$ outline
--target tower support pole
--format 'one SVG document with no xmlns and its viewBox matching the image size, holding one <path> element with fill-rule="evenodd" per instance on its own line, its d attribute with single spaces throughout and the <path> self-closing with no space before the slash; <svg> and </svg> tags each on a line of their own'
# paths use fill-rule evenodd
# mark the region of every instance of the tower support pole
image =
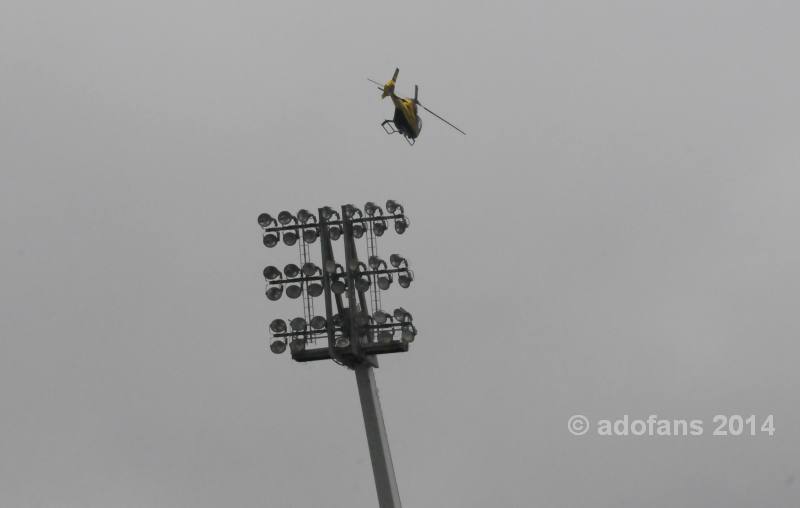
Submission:
<svg viewBox="0 0 800 508">
<path fill-rule="evenodd" d="M 389 445 L 373 369 L 369 363 L 361 363 L 355 367 L 355 371 L 369 449 L 380 508 L 401 508 L 401 504 L 390 452 Z"/>
</svg>

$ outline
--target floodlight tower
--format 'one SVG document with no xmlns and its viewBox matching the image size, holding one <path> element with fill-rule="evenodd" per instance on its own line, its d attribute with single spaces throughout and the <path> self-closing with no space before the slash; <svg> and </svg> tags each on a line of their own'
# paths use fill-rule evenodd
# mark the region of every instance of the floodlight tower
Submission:
<svg viewBox="0 0 800 508">
<path fill-rule="evenodd" d="M 373 369 L 378 367 L 377 355 L 407 351 L 418 333 L 411 314 L 400 306 L 389 314 L 382 309 L 381 293 L 389 289 L 395 277 L 401 287 L 408 288 L 414 278 L 406 259 L 398 254 L 391 254 L 388 263 L 378 256 L 377 238 L 383 235 L 392 221 L 396 233 L 402 234 L 408 229 L 409 222 L 402 206 L 394 200 L 387 200 L 384 210 L 372 202 L 365 203 L 363 211 L 351 204 L 343 205 L 339 212 L 327 206 L 319 208 L 316 216 L 303 208 L 296 215 L 281 210 L 276 219 L 265 213 L 259 215 L 258 222 L 263 231 L 263 244 L 270 249 L 281 242 L 289 246 L 299 244 L 300 264 L 287 264 L 282 271 L 275 266 L 267 266 L 263 272 L 267 285 L 266 296 L 271 301 L 280 299 L 284 293 L 291 299 L 302 299 L 303 315 L 289 320 L 275 319 L 269 325 L 271 351 L 279 355 L 289 346 L 292 360 L 305 362 L 329 359 L 355 372 L 380 508 L 400 508 L 401 504 L 394 472 Z M 344 265 L 336 262 L 333 245 L 339 239 L 343 239 Z M 319 265 L 312 263 L 309 246 L 319 240 L 321 261 Z M 366 239 L 367 263 L 358 258 L 356 241 Z M 324 297 L 325 316 L 314 313 L 314 298 Z M 316 345 L 325 339 L 326 346 Z"/>
</svg>

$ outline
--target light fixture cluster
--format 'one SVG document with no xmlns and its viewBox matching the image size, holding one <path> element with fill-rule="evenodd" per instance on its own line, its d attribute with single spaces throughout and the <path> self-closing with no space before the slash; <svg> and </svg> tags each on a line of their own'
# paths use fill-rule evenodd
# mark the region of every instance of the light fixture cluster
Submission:
<svg viewBox="0 0 800 508">
<path fill-rule="evenodd" d="M 412 315 L 402 307 L 398 307 L 391 315 L 379 309 L 372 314 L 371 320 L 374 324 L 369 326 L 375 330 L 375 338 L 378 343 L 385 344 L 392 342 L 394 340 L 396 331 L 400 333 L 400 340 L 406 343 L 412 343 L 417 335 L 417 330 L 413 323 Z"/>
<path fill-rule="evenodd" d="M 263 275 L 267 283 L 266 295 L 269 300 L 274 301 L 279 300 L 284 294 L 292 299 L 296 299 L 303 295 L 304 286 L 309 297 L 318 297 L 322 295 L 323 291 L 321 268 L 314 264 L 309 262 L 300 267 L 291 263 L 286 265 L 282 271 L 274 266 L 267 266 L 263 271 Z M 407 260 L 398 254 L 391 254 L 390 259 L 390 264 L 392 268 L 382 259 L 376 256 L 369 257 L 369 266 L 360 262 L 354 273 L 355 277 L 355 288 L 358 292 L 365 293 L 370 289 L 372 276 L 375 276 L 376 283 L 379 289 L 388 290 L 394 280 L 392 275 L 397 275 L 398 284 L 404 288 L 408 288 L 413 280 L 413 272 L 409 269 Z M 331 291 L 338 296 L 345 293 L 349 287 L 347 277 L 344 269 L 339 263 L 330 263 L 325 267 L 331 278 Z"/>
<path fill-rule="evenodd" d="M 288 246 L 293 246 L 301 239 L 307 243 L 314 243 L 318 237 L 319 233 L 317 226 L 317 218 L 306 209 L 301 209 L 295 216 L 291 212 L 284 210 L 278 214 L 277 219 L 266 213 L 259 214 L 258 223 L 264 231 L 263 242 L 265 246 L 271 248 L 276 246 L 282 239 L 284 244 Z"/>
<path fill-rule="evenodd" d="M 299 352 L 305 349 L 305 346 L 308 341 L 323 337 L 327 334 L 327 324 L 326 319 L 322 316 L 315 316 L 309 321 L 302 317 L 297 317 L 288 321 L 281 319 L 276 319 L 271 322 L 269 326 L 269 330 L 272 336 L 270 348 L 273 353 L 279 354 L 286 350 L 287 342 L 294 352 Z"/>
<path fill-rule="evenodd" d="M 292 246 L 301 240 L 307 243 L 314 243 L 320 236 L 319 223 L 317 217 L 306 209 L 300 209 L 295 216 L 290 212 L 285 210 L 280 212 L 276 218 L 266 213 L 259 214 L 258 222 L 264 233 L 263 242 L 265 246 L 271 248 L 277 246 L 282 240 L 285 245 Z M 357 239 L 362 237 L 366 232 L 370 224 L 373 232 L 377 236 L 382 236 L 388 228 L 388 222 L 392 221 L 396 233 L 402 234 L 407 230 L 409 223 L 402 206 L 394 200 L 387 200 L 385 206 L 387 214 L 373 202 L 366 202 L 363 211 L 351 204 L 345 205 L 343 208 L 346 219 L 352 223 L 353 235 Z M 330 238 L 335 241 L 342 237 L 343 229 L 343 220 L 339 213 L 331 207 L 326 206 L 321 209 L 321 217 L 327 225 Z"/>
<path fill-rule="evenodd" d="M 284 293 L 291 299 L 296 299 L 302 296 L 304 284 L 309 297 L 317 297 L 323 294 L 321 270 L 315 263 L 307 262 L 301 267 L 292 263 L 286 265 L 282 271 L 274 266 L 267 266 L 263 271 L 263 275 L 267 283 L 266 295 L 269 300 L 275 301 L 281 298 Z"/>
<path fill-rule="evenodd" d="M 372 316 L 362 313 L 356 316 L 355 324 L 359 329 L 357 334 L 366 336 L 370 338 L 370 342 L 385 345 L 393 342 L 396 338 L 405 343 L 413 342 L 417 333 L 411 314 L 401 307 L 394 310 L 392 315 L 380 310 L 374 312 Z M 276 354 L 284 353 L 288 345 L 294 353 L 302 352 L 309 342 L 325 337 L 328 332 L 326 319 L 322 316 L 315 316 L 309 321 L 302 317 L 297 317 L 291 320 L 275 319 L 269 324 L 269 330 L 272 337 L 270 345 L 271 351 Z M 332 325 L 336 348 L 346 348 L 350 346 L 350 331 L 348 327 L 348 320 L 339 314 L 335 314 L 332 319 Z"/>
<path fill-rule="evenodd" d="M 262 271 L 266 284 L 265 294 L 268 300 L 277 301 L 285 295 L 290 299 L 303 301 L 303 316 L 288 320 L 276 319 L 269 324 L 270 348 L 277 355 L 289 348 L 295 361 L 303 361 L 330 358 L 340 364 L 352 367 L 363 360 L 365 355 L 407 351 L 417 332 L 410 313 L 399 307 L 390 313 L 382 311 L 381 292 L 389 289 L 394 282 L 407 289 L 415 278 L 407 260 L 399 254 L 391 254 L 387 261 L 378 256 L 376 237 L 381 237 L 391 226 L 397 234 L 404 234 L 410 225 L 402 204 L 388 199 L 383 207 L 368 201 L 361 209 L 351 204 L 341 206 L 339 211 L 327 206 L 317 209 L 316 214 L 302 208 L 295 214 L 283 209 L 276 217 L 266 213 L 258 215 L 258 223 L 262 230 L 264 245 L 270 249 L 281 243 L 299 247 L 301 261 L 280 267 L 269 265 Z M 366 237 L 366 262 L 359 260 L 353 240 Z M 311 262 L 309 246 L 318 240 L 322 252 L 320 265 Z M 331 243 L 344 239 L 344 261 L 336 262 Z M 325 314 L 316 316 L 314 298 L 325 296 Z M 327 348 L 312 347 L 318 339 L 327 339 Z M 369 291 L 370 299 L 364 297 Z"/>
<path fill-rule="evenodd" d="M 408 262 L 405 258 L 398 254 L 392 254 L 389 259 L 389 264 L 387 265 L 386 261 L 377 256 L 371 256 L 368 261 L 370 270 L 364 273 L 376 276 L 376 283 L 381 290 L 388 290 L 393 281 L 393 274 L 397 276 L 399 285 L 404 288 L 408 288 L 413 280 L 413 272 L 409 269 Z M 390 264 L 392 268 L 388 268 Z"/>
</svg>

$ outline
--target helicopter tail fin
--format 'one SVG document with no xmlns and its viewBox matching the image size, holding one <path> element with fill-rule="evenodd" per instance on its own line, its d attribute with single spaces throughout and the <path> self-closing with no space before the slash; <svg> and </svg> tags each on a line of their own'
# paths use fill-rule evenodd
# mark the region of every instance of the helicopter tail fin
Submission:
<svg viewBox="0 0 800 508">
<path fill-rule="evenodd" d="M 395 84 L 397 77 L 399 73 L 399 68 L 396 68 L 393 75 L 391 80 L 386 83 L 383 88 L 382 98 L 386 98 L 386 97 L 394 95 Z"/>
<path fill-rule="evenodd" d="M 415 84 L 414 95 L 414 103 L 417 104 L 418 104 L 418 85 Z"/>
</svg>

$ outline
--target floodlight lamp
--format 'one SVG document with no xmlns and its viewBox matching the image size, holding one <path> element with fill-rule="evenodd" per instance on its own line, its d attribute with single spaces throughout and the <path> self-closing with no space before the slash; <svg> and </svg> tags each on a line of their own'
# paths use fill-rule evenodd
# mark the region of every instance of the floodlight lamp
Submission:
<svg viewBox="0 0 800 508">
<path fill-rule="evenodd" d="M 392 342 L 393 338 L 393 331 L 383 330 L 377 334 L 377 341 L 382 344 L 387 344 Z"/>
<path fill-rule="evenodd" d="M 408 343 L 413 342 L 417 333 L 416 328 L 412 325 L 402 327 L 401 338 L 403 342 Z"/>
<path fill-rule="evenodd" d="M 374 232 L 376 236 L 382 236 L 386 230 L 387 229 L 387 225 L 385 221 L 381 220 L 379 221 L 375 221 L 373 224 L 373 232 Z"/>
<path fill-rule="evenodd" d="M 332 208 L 328 206 L 326 206 L 322 208 L 321 216 L 324 220 L 328 221 L 329 220 L 334 216 L 338 219 L 339 218 L 339 214 Z"/>
<path fill-rule="evenodd" d="M 341 348 L 345 348 L 350 346 L 350 341 L 348 337 L 343 336 L 338 338 L 335 341 L 335 347 Z"/>
<path fill-rule="evenodd" d="M 340 295 L 344 293 L 346 289 L 346 284 L 342 281 L 338 280 L 331 283 L 331 289 L 335 294 Z"/>
<path fill-rule="evenodd" d="M 297 338 L 290 342 L 290 347 L 292 354 L 296 354 L 301 352 L 305 350 L 306 340 Z"/>
<path fill-rule="evenodd" d="M 274 333 L 282 333 L 286 332 L 287 328 L 286 322 L 282 319 L 274 319 L 270 324 L 270 330 Z"/>
<path fill-rule="evenodd" d="M 376 211 L 380 210 L 380 208 L 373 202 L 367 202 L 364 206 L 364 210 L 367 215 L 371 217 L 375 215 Z"/>
<path fill-rule="evenodd" d="M 329 229 L 329 233 L 330 239 L 334 241 L 338 240 L 341 236 L 342 232 L 341 230 L 342 229 L 337 226 L 331 226 Z"/>
<path fill-rule="evenodd" d="M 283 210 L 278 215 L 278 221 L 281 225 L 285 226 L 294 221 L 295 223 L 298 219 L 292 215 L 289 211 Z"/>
<path fill-rule="evenodd" d="M 338 313 L 333 316 L 332 320 L 335 327 L 339 327 L 343 326 L 344 318 Z"/>
<path fill-rule="evenodd" d="M 401 235 L 407 230 L 408 226 L 408 222 L 404 219 L 398 219 L 400 220 L 395 220 L 394 225 L 395 230 L 397 234 Z"/>
<path fill-rule="evenodd" d="M 277 267 L 273 266 L 266 266 L 263 271 L 264 278 L 267 280 L 273 280 L 281 277 L 281 272 Z"/>
<path fill-rule="evenodd" d="M 390 259 L 390 263 L 393 267 L 398 268 L 404 263 L 407 267 L 407 261 L 405 258 L 398 254 L 391 254 Z"/>
<path fill-rule="evenodd" d="M 292 319 L 290 323 L 292 330 L 297 332 L 305 330 L 307 326 L 306 320 L 302 317 L 297 317 Z"/>
<path fill-rule="evenodd" d="M 381 324 L 385 324 L 391 317 L 389 314 L 381 310 L 378 310 L 373 313 L 373 318 L 376 323 Z"/>
<path fill-rule="evenodd" d="M 297 218 L 301 224 L 306 224 L 309 220 L 313 218 L 315 223 L 317 221 L 316 220 L 315 216 L 305 209 L 300 209 L 297 214 Z"/>
<path fill-rule="evenodd" d="M 304 242 L 309 243 L 314 243 L 316 240 L 318 236 L 318 232 L 317 232 L 316 228 L 308 228 L 303 231 L 303 238 Z"/>
<path fill-rule="evenodd" d="M 391 214 L 395 214 L 395 212 L 399 210 L 401 214 L 402 212 L 403 214 L 403 207 L 396 201 L 391 199 L 386 201 L 386 210 Z"/>
<path fill-rule="evenodd" d="M 370 286 L 370 281 L 367 277 L 363 277 L 356 280 L 356 288 L 358 291 L 362 293 L 368 291 Z"/>
<path fill-rule="evenodd" d="M 391 275 L 386 275 L 378 277 L 377 282 L 378 287 L 382 290 L 388 290 L 391 285 L 392 281 Z"/>
<path fill-rule="evenodd" d="M 393 313 L 395 320 L 402 322 L 409 322 L 413 320 L 411 314 L 401 307 L 395 309 Z"/>
<path fill-rule="evenodd" d="M 289 298 L 294 299 L 299 298 L 302 294 L 302 287 L 298 285 L 291 285 L 286 288 L 286 293 Z"/>
<path fill-rule="evenodd" d="M 312 297 L 318 297 L 323 293 L 324 289 L 322 285 L 318 283 L 310 283 L 307 287 L 307 293 Z"/>
<path fill-rule="evenodd" d="M 360 217 L 363 215 L 360 209 L 351 204 L 348 204 L 343 207 L 344 216 L 348 219 L 351 219 L 356 216 Z"/>
<path fill-rule="evenodd" d="M 357 239 L 362 238 L 365 232 L 365 227 L 361 224 L 354 224 L 352 227 L 353 237 Z"/>
<path fill-rule="evenodd" d="M 299 237 L 297 233 L 293 231 L 286 231 L 283 235 L 283 240 L 285 245 L 289 246 L 293 246 L 297 241 Z"/>
<path fill-rule="evenodd" d="M 326 326 L 326 321 L 325 317 L 321 316 L 315 316 L 310 320 L 310 325 L 312 329 L 324 329 Z"/>
<path fill-rule="evenodd" d="M 368 261 L 369 265 L 373 270 L 377 270 L 382 266 L 386 266 L 386 263 L 379 257 L 375 255 L 373 255 L 369 257 Z"/>
<path fill-rule="evenodd" d="M 303 265 L 302 270 L 303 274 L 309 277 L 313 276 L 317 273 L 321 273 L 321 269 L 318 266 L 311 262 L 308 262 Z"/>
<path fill-rule="evenodd" d="M 413 280 L 413 276 L 411 272 L 407 272 L 407 273 L 399 275 L 398 280 L 400 286 L 404 288 L 408 288 Z"/>
<path fill-rule="evenodd" d="M 298 277 L 300 273 L 300 269 L 296 264 L 290 263 L 291 264 L 287 264 L 284 268 L 284 274 L 289 278 L 294 278 Z"/>
<path fill-rule="evenodd" d="M 279 240 L 279 234 L 274 233 L 270 233 L 263 236 L 263 243 L 266 247 L 270 248 L 274 247 L 278 244 Z"/>
<path fill-rule="evenodd" d="M 258 221 L 259 225 L 263 228 L 267 228 L 276 223 L 275 219 L 270 215 L 266 213 L 263 213 L 258 216 Z"/>
<path fill-rule="evenodd" d="M 267 298 L 271 301 L 276 301 L 280 299 L 283 293 L 283 286 L 273 286 L 266 289 L 266 294 Z"/>
<path fill-rule="evenodd" d="M 270 348 L 272 352 L 276 354 L 280 354 L 284 352 L 286 348 L 286 344 L 284 340 L 282 339 L 276 339 L 270 344 Z"/>
</svg>

